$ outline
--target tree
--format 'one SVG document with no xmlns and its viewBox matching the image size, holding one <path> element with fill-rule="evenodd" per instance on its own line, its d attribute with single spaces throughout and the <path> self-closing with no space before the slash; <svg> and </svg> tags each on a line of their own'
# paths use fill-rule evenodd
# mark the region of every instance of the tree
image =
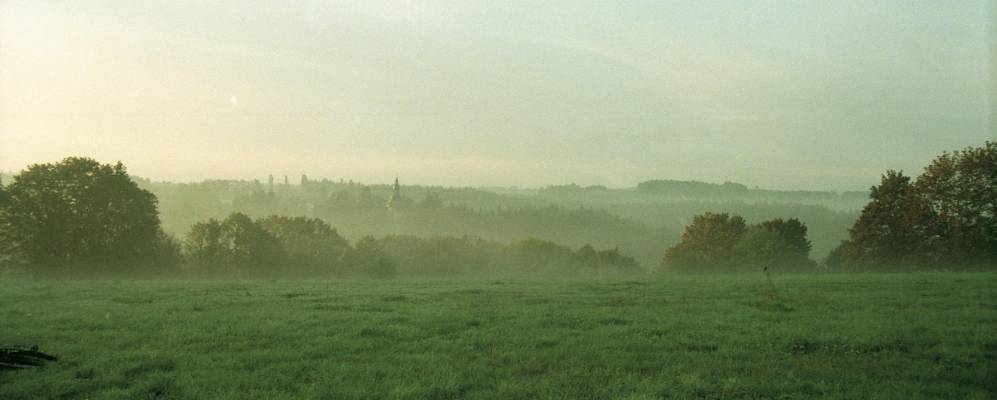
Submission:
<svg viewBox="0 0 997 400">
<path fill-rule="evenodd" d="M 262 228 L 275 237 L 281 244 L 288 257 L 288 265 L 296 269 L 295 273 L 303 275 L 327 275 L 337 272 L 342 268 L 346 254 L 350 249 L 349 243 L 324 221 L 315 218 L 299 217 L 290 217 L 273 215 L 258 221 Z"/>
<path fill-rule="evenodd" d="M 0 178 L 0 210 L 3 210 L 6 206 L 9 200 L 9 195 L 5 189 L 3 183 L 2 178 Z"/>
<path fill-rule="evenodd" d="M 857 269 L 915 269 L 922 261 L 923 247 L 927 238 L 926 229 L 933 217 L 931 211 L 918 196 L 910 178 L 901 172 L 891 170 L 882 176 L 880 185 L 872 187 L 869 202 L 865 207 L 853 227 L 849 231 L 851 237 L 828 257 L 828 265 L 838 270 Z"/>
<path fill-rule="evenodd" d="M 229 270 L 235 270 L 241 273 L 258 276 L 265 275 L 272 275 L 278 273 L 277 269 L 283 267 L 285 259 L 283 249 L 277 238 L 247 216 L 241 213 L 233 213 L 221 223 L 221 240 L 228 252 L 228 260 Z"/>
<path fill-rule="evenodd" d="M 796 219 L 783 220 L 775 219 L 750 227 L 738 241 L 734 248 L 734 265 L 737 270 L 744 271 L 756 271 L 768 268 L 779 271 L 802 271 L 815 266 L 814 262 L 809 259 L 811 244 L 807 237 L 807 226 Z"/>
<path fill-rule="evenodd" d="M 804 271 L 815 266 L 816 263 L 809 259 L 811 243 L 807 236 L 807 226 L 796 219 L 775 219 L 749 226 L 742 217 L 735 215 L 706 213 L 695 217 L 692 224 L 687 227 L 680 243 L 667 250 L 661 268 L 682 271 L 718 272 L 738 272 L 759 271 L 765 268 L 786 271 Z"/>
<path fill-rule="evenodd" d="M 242 213 L 234 213 L 222 221 L 212 219 L 206 222 L 195 224 L 187 236 L 185 248 L 192 265 L 198 273 L 209 275 L 238 276 L 269 276 L 281 273 L 279 269 L 286 266 L 287 262 L 284 250 L 280 242 L 275 236 L 263 229 L 261 225 Z"/>
<path fill-rule="evenodd" d="M 383 279 L 394 278 L 397 274 L 397 268 L 394 262 L 389 259 L 380 243 L 371 236 L 365 236 L 356 243 L 355 250 L 352 254 L 352 268 L 354 268 L 355 274 L 361 277 Z"/>
<path fill-rule="evenodd" d="M 916 182 L 915 189 L 921 201 L 934 218 L 925 222 L 929 224 L 921 229 L 925 235 L 925 257 L 933 262 L 951 265 L 997 265 L 997 142 L 987 142 L 983 147 L 969 148 L 951 153 L 943 153 L 930 164 Z"/>
<path fill-rule="evenodd" d="M 603 266 L 608 268 L 610 273 L 617 274 L 638 274 L 644 272 L 639 263 L 632 257 L 620 253 L 618 248 L 610 249 L 599 251 L 598 255 L 600 262 Z"/>
<path fill-rule="evenodd" d="M 699 270 L 704 272 L 712 270 L 730 270 L 734 247 L 747 228 L 744 218 L 737 215 L 707 213 L 693 217 L 693 222 L 686 227 L 679 244 L 667 250 L 664 259 L 664 264 L 673 270 Z"/>
<path fill-rule="evenodd" d="M 576 273 L 591 275 L 595 275 L 599 273 L 601 268 L 601 261 L 598 253 L 592 245 L 586 244 L 574 252 L 571 263 L 572 268 L 576 270 Z"/>
<path fill-rule="evenodd" d="M 228 270 L 227 257 L 228 249 L 222 244 L 222 226 L 220 221 L 212 218 L 207 221 L 194 224 L 187 235 L 184 244 L 184 251 L 187 255 L 189 264 L 199 273 L 207 275 L 222 275 L 236 272 Z"/>
<path fill-rule="evenodd" d="M 120 162 L 115 165 L 101 164 L 89 158 L 69 157 L 56 164 L 35 164 L 22 171 L 5 190 L 6 205 L 0 218 L 10 244 L 36 274 L 43 275 L 67 273 L 80 274 L 97 272 L 108 273 L 136 272 L 157 264 L 156 256 L 161 254 L 162 239 L 156 199 L 153 194 L 138 187 Z"/>
<path fill-rule="evenodd" d="M 3 215 L 6 211 L 9 200 L 9 196 L 2 183 L 2 179 L 0 179 L 0 270 L 13 262 L 16 250 L 13 239 L 10 235 L 10 230 L 9 225 Z"/>
<path fill-rule="evenodd" d="M 997 187 L 997 142 L 987 142 L 984 146 L 943 154 L 935 159 L 914 182 L 900 172 L 888 171 L 884 176 L 880 185 L 873 188 L 871 199 L 850 231 L 850 238 L 833 251 L 827 260 L 828 266 L 842 270 L 892 269 L 905 270 L 927 267 L 940 267 L 960 269 L 979 268 L 994 268 L 997 264 Z"/>
</svg>

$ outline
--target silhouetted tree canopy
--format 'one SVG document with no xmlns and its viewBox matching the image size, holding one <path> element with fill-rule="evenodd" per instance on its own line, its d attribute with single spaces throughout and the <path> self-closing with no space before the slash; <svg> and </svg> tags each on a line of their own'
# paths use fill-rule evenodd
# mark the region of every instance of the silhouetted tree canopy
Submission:
<svg viewBox="0 0 997 400">
<path fill-rule="evenodd" d="M 176 260 L 177 253 L 174 242 L 161 232 L 156 197 L 151 193 L 138 187 L 120 162 L 115 165 L 101 164 L 89 158 L 70 157 L 53 164 L 33 164 L 16 176 L 11 184 L 4 189 L 4 210 L 0 215 L 5 240 L 12 251 L 37 275 L 104 273 L 126 273 L 170 268 Z"/>
<path fill-rule="evenodd" d="M 263 229 L 275 237 L 281 244 L 288 259 L 288 268 L 294 269 L 288 273 L 313 276 L 326 275 L 343 268 L 350 246 L 347 240 L 340 236 L 338 232 L 322 220 L 304 217 L 292 217 L 272 215 L 258 221 Z"/>
<path fill-rule="evenodd" d="M 765 268 L 786 271 L 803 271 L 811 269 L 817 264 L 809 259 L 811 245 L 807 237 L 807 226 L 796 219 L 776 219 L 749 226 L 742 217 L 736 215 L 707 213 L 695 217 L 683 234 L 681 242 L 666 251 L 662 266 L 662 270 L 705 272 L 720 272 L 759 271 Z"/>
<path fill-rule="evenodd" d="M 687 226 L 679 243 L 665 252 L 664 263 L 668 265 L 675 270 L 699 270 L 704 272 L 710 270 L 730 270 L 735 268 L 732 264 L 734 246 L 747 229 L 744 218 L 736 215 L 732 216 L 726 213 L 705 213 L 694 218 L 691 224 Z"/>
<path fill-rule="evenodd" d="M 828 258 L 827 265 L 840 270 L 909 270 L 940 267 L 953 269 L 994 268 L 997 264 L 997 164 L 997 142 L 987 142 L 984 146 L 943 154 L 934 160 L 915 181 L 898 171 L 889 171 L 883 176 L 880 184 L 872 188 L 871 200 L 864 208 L 858 220 L 850 230 L 850 238 L 839 246 Z"/>
<path fill-rule="evenodd" d="M 741 271 L 757 271 L 767 268 L 778 271 L 800 271 L 813 270 L 817 263 L 809 258 L 811 244 L 807 237 L 807 226 L 796 219 L 783 220 L 779 218 L 751 226 L 735 244 L 733 261 L 735 269 Z"/>
<path fill-rule="evenodd" d="M 184 243 L 188 270 L 195 275 L 249 277 L 270 276 L 303 276 L 388 279 L 398 277 L 450 278 L 455 277 L 566 277 L 631 275 L 645 272 L 636 260 L 613 249 L 599 251 L 587 244 L 577 250 L 545 240 L 527 239 L 505 244 L 478 238 L 441 236 L 424 238 L 408 235 L 390 235 L 380 238 L 365 235 L 352 246 L 325 222 L 314 218 L 271 216 L 252 221 L 244 214 L 234 213 L 222 221 L 213 219 L 193 225 Z"/>
<path fill-rule="evenodd" d="M 222 221 L 213 219 L 193 225 L 184 245 L 190 261 L 190 266 L 195 272 L 206 275 L 255 276 L 278 275 L 284 273 L 283 268 L 287 268 L 287 257 L 284 249 L 277 237 L 263 228 L 262 224 L 241 213 L 234 213 Z"/>
</svg>

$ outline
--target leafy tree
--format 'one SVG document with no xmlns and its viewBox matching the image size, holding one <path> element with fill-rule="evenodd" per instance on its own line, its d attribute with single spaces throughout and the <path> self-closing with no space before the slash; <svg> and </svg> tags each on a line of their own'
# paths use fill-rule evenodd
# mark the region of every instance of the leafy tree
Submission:
<svg viewBox="0 0 997 400">
<path fill-rule="evenodd" d="M 888 171 L 879 186 L 873 188 L 872 199 L 850 231 L 850 238 L 844 242 L 828 257 L 827 264 L 839 270 L 858 270 L 881 269 L 908 270 L 924 267 L 971 268 L 994 268 L 997 264 L 997 155 L 997 142 L 987 142 L 984 146 L 943 154 L 934 160 L 914 183 L 907 177 L 895 171 Z"/>
<path fill-rule="evenodd" d="M 694 217 L 693 222 L 685 229 L 680 243 L 667 250 L 664 259 L 664 264 L 674 270 L 683 271 L 691 271 L 730 270 L 732 257 L 735 245 L 747 229 L 744 218 L 737 215 L 707 213 Z"/>
<path fill-rule="evenodd" d="M 187 255 L 187 260 L 198 273 L 209 275 L 235 274 L 235 270 L 229 270 L 230 265 L 227 263 L 228 249 L 222 242 L 222 223 L 214 218 L 207 221 L 196 223 L 191 228 L 184 243 L 184 251 Z"/>
<path fill-rule="evenodd" d="M 6 206 L 9 200 L 9 195 L 4 187 L 3 182 L 1 177 L 0 180 L 0 210 L 3 210 Z"/>
<path fill-rule="evenodd" d="M 279 270 L 287 265 L 287 258 L 279 240 L 258 223 L 241 213 L 234 213 L 221 222 L 213 219 L 206 222 L 195 224 L 188 235 L 185 245 L 186 251 L 196 272 L 209 275 L 252 276 L 274 275 L 283 272 Z"/>
<path fill-rule="evenodd" d="M 767 268 L 785 271 L 800 271 L 812 268 L 817 264 L 808 258 L 812 245 L 807 236 L 807 228 L 805 224 L 796 219 L 775 219 L 748 226 L 742 217 L 735 215 L 706 213 L 695 217 L 692 224 L 687 227 L 680 243 L 667 250 L 661 268 L 681 271 L 720 272 L 757 271 Z"/>
<path fill-rule="evenodd" d="M 997 265 L 997 142 L 987 142 L 983 147 L 969 148 L 951 153 L 944 153 L 930 164 L 916 182 L 915 189 L 924 205 L 935 219 L 920 221 L 927 225 L 920 229 L 925 235 L 923 246 L 925 257 L 935 263 L 974 265 Z"/>
<path fill-rule="evenodd" d="M 161 254 L 163 236 L 160 229 L 156 197 L 151 193 L 138 187 L 120 162 L 115 165 L 101 164 L 89 158 L 70 157 L 54 164 L 35 164 L 22 171 L 5 190 L 6 205 L 2 214 L 5 238 L 35 273 L 40 275 L 102 273 L 132 273 L 167 266 L 155 257 Z"/>
<path fill-rule="evenodd" d="M 811 246 L 810 242 L 807 238 L 807 226 L 796 219 L 783 220 L 775 219 L 750 227 L 738 241 L 734 249 L 735 269 L 742 271 L 756 271 L 766 268 L 782 271 L 799 271 L 814 267 L 815 263 L 809 257 Z"/>
<path fill-rule="evenodd" d="M 6 218 L 2 215 L 6 212 L 6 208 L 9 201 L 9 196 L 0 178 L 0 270 L 8 266 L 15 261 L 14 257 L 16 251 L 15 242 L 10 235 L 11 231 Z"/>
<path fill-rule="evenodd" d="M 592 245 L 586 244 L 577 250 L 576 250 L 570 265 L 578 271 L 584 274 L 594 275 L 599 273 L 602 262 L 601 261 L 598 253 Z"/>
<path fill-rule="evenodd" d="M 597 253 L 600 263 L 604 268 L 608 268 L 608 272 L 615 274 L 639 274 L 645 272 L 634 258 L 620 253 L 619 248 L 602 250 Z"/>
<path fill-rule="evenodd" d="M 352 267 L 356 276 L 371 278 L 383 279 L 394 278 L 397 274 L 397 266 L 389 258 L 385 252 L 382 245 L 377 240 L 370 236 L 365 236 L 356 243 L 355 250 L 352 254 Z"/>
<path fill-rule="evenodd" d="M 850 230 L 850 239 L 842 245 L 846 248 L 836 251 L 834 258 L 829 259 L 829 263 L 839 268 L 876 268 L 887 265 L 903 268 L 912 268 L 918 264 L 921 246 L 925 238 L 924 227 L 932 217 L 930 211 L 918 196 L 910 178 L 901 172 L 891 170 L 882 176 L 881 184 L 873 187 L 870 195 L 871 201 L 864 209 L 858 220 Z"/>
<path fill-rule="evenodd" d="M 259 221 L 261 227 L 275 237 L 281 244 L 288 257 L 289 266 L 297 269 L 296 273 L 306 275 L 326 275 L 336 273 L 343 267 L 344 261 L 350 248 L 348 241 L 339 235 L 337 231 L 319 219 L 303 217 L 290 217 L 273 215 Z"/>
<path fill-rule="evenodd" d="M 283 248 L 277 238 L 243 213 L 233 213 L 221 223 L 221 240 L 227 251 L 229 269 L 252 275 L 272 275 L 278 272 L 277 269 L 286 266 Z"/>
</svg>

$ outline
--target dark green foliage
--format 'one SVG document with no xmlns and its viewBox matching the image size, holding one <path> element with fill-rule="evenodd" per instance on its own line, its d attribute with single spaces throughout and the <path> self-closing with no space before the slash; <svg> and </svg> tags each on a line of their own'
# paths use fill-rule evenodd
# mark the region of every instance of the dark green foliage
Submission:
<svg viewBox="0 0 997 400">
<path fill-rule="evenodd" d="M 871 199 L 850 231 L 850 238 L 839 246 L 827 259 L 828 265 L 839 270 L 880 270 L 884 269 L 904 271 L 927 268 L 972 269 L 976 268 L 991 269 L 997 267 L 997 151 L 997 142 L 988 142 L 983 146 L 945 154 L 935 159 L 915 181 L 899 172 L 889 171 L 884 175 L 880 184 L 872 189 Z"/>
<path fill-rule="evenodd" d="M 807 226 L 795 219 L 784 220 L 776 219 L 750 227 L 738 241 L 734 248 L 735 267 L 739 270 L 748 272 L 762 270 L 766 268 L 776 271 L 804 271 L 813 270 L 817 263 L 809 258 L 811 246 L 810 242 L 807 238 Z"/>
<path fill-rule="evenodd" d="M 928 238 L 923 247 L 929 260 L 949 265 L 958 264 L 991 268 L 997 267 L 997 142 L 988 142 L 983 146 L 941 155 L 928 166 L 916 182 L 915 189 L 924 205 L 929 209 L 934 218 L 926 223 L 924 230 Z"/>
<path fill-rule="evenodd" d="M 108 274 L 160 272 L 175 266 L 175 255 L 170 249 L 173 245 L 160 229 L 156 196 L 138 187 L 130 178 L 121 162 L 115 165 L 101 164 L 91 159 L 71 157 L 54 164 L 36 164 L 21 172 L 5 190 L 6 205 L 0 215 L 6 250 L 22 260 L 35 275 L 78 275 L 98 273 Z"/>
<path fill-rule="evenodd" d="M 645 272 L 633 258 L 620 254 L 617 249 L 598 251 L 587 244 L 577 251 L 552 242 L 536 239 L 528 239 L 505 244 L 477 238 L 465 237 L 460 238 L 437 236 L 430 238 L 420 238 L 408 235 L 390 235 L 380 239 L 366 237 L 357 243 L 354 258 L 362 270 L 369 269 L 374 261 L 384 258 L 392 262 L 399 277 L 421 277 L 444 278 L 467 277 L 517 277 L 522 278 L 539 277 L 556 278 L 594 276 L 615 276 L 641 274 Z"/>
<path fill-rule="evenodd" d="M 278 238 L 263 228 L 261 224 L 240 213 L 234 213 L 222 221 L 212 219 L 206 222 L 195 224 L 188 235 L 185 244 L 186 253 L 190 262 L 189 269 L 198 274 L 217 276 L 262 276 L 286 274 L 285 268 L 287 259 L 285 251 Z"/>
<path fill-rule="evenodd" d="M 7 212 L 7 206 L 9 203 L 9 195 L 4 187 L 2 181 L 0 181 L 0 271 L 11 267 L 11 264 L 17 262 L 15 252 L 16 250 L 15 243 L 9 223 L 3 214 Z"/>
<path fill-rule="evenodd" d="M 880 185 L 872 188 L 870 201 L 855 224 L 850 230 L 851 236 L 849 242 L 833 253 L 827 263 L 840 270 L 889 267 L 900 268 L 915 268 L 922 260 L 919 248 L 925 241 L 926 232 L 922 228 L 932 217 L 928 209 L 917 195 L 909 177 L 900 172 L 891 170 L 884 174 Z"/>
<path fill-rule="evenodd" d="M 397 267 L 392 261 L 384 257 L 380 257 L 375 260 L 365 272 L 366 276 L 377 279 L 389 279 L 397 277 Z"/>
<path fill-rule="evenodd" d="M 491 267 L 495 251 L 500 248 L 499 244 L 477 239 L 434 236 L 430 238 L 420 238 L 409 235 L 389 235 L 379 240 L 369 239 L 375 241 L 383 251 L 383 255 L 392 260 L 397 266 L 398 274 L 408 277 L 413 276 L 443 278 L 453 277 L 486 271 Z M 357 243 L 358 250 L 361 243 Z"/>
<path fill-rule="evenodd" d="M 735 215 L 706 213 L 693 219 L 693 223 L 688 226 L 679 244 L 667 250 L 663 261 L 662 270 L 706 272 L 741 272 L 760 271 L 766 268 L 778 271 L 805 271 L 814 269 L 816 263 L 809 259 L 811 245 L 807 237 L 807 226 L 796 219 L 783 220 L 776 219 L 748 226 L 742 217 Z"/>
<path fill-rule="evenodd" d="M 3 183 L 2 179 L 0 179 L 0 210 L 3 210 L 7 205 L 9 201 L 9 195 L 6 190 Z"/>
<path fill-rule="evenodd" d="M 355 250 L 351 254 L 350 260 L 349 275 L 355 277 L 362 277 L 382 279 L 394 278 L 397 274 L 397 267 L 391 260 L 388 253 L 384 248 L 384 244 L 370 236 L 365 236 L 356 243 Z M 406 255 L 410 257 L 415 255 Z"/>
<path fill-rule="evenodd" d="M 632 275 L 645 272 L 635 259 L 620 253 L 618 249 L 598 251 L 588 244 L 577 251 L 549 241 L 530 239 L 504 244 L 479 238 L 438 236 L 424 238 L 408 235 L 389 235 L 377 240 L 372 236 L 363 236 L 353 247 L 333 229 L 321 220 L 302 217 L 271 216 L 254 221 L 244 214 L 234 213 L 223 221 L 213 219 L 195 224 L 188 234 L 184 246 L 189 270 L 196 274 L 212 276 L 231 276 L 334 277 L 386 279 L 397 277 L 445 278 L 464 277 L 566 277 Z"/>
<path fill-rule="evenodd" d="M 310 276 L 317 276 L 341 274 L 344 270 L 347 254 L 350 250 L 350 246 L 347 240 L 340 236 L 337 231 L 321 220 L 313 218 L 279 216 L 273 215 L 259 221 L 262 228 L 274 236 L 281 244 L 287 257 L 288 273 Z"/>
<path fill-rule="evenodd" d="M 694 217 L 692 224 L 687 226 L 680 243 L 668 249 L 664 258 L 664 263 L 671 269 L 678 271 L 696 271 L 700 272 L 717 271 L 727 271 L 735 269 L 734 260 L 734 247 L 747 229 L 745 219 L 736 215 L 707 213 Z"/>
</svg>

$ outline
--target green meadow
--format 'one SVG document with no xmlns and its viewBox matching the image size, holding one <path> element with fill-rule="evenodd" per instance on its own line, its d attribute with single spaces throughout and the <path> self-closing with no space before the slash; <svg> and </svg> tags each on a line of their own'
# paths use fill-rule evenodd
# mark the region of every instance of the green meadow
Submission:
<svg viewBox="0 0 997 400">
<path fill-rule="evenodd" d="M 0 283 L 0 345 L 36 346 L 60 359 L 41 368 L 0 372 L 0 399 L 141 399 L 145 398 L 236 399 L 632 399 L 693 398 L 708 399 L 917 398 L 988 399 L 997 395 L 997 274 L 916 273 L 912 274 L 818 274 L 773 276 L 771 286 L 763 274 L 674 276 L 627 281 L 17 281 Z"/>
</svg>

